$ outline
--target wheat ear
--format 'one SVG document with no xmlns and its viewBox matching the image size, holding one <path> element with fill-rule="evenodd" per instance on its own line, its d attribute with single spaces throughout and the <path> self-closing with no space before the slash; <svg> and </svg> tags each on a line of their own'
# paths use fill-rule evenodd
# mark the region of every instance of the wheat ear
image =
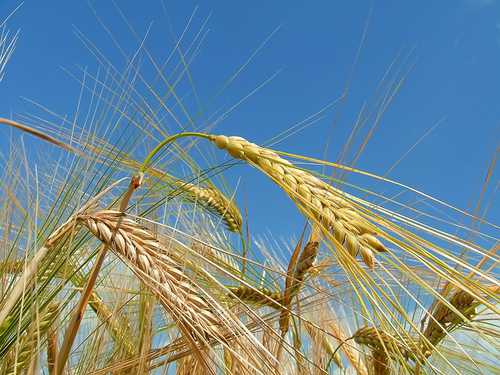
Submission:
<svg viewBox="0 0 500 375">
<path fill-rule="evenodd" d="M 59 306 L 55 302 L 47 306 L 45 310 L 40 313 L 38 320 L 33 320 L 27 330 L 19 339 L 18 345 L 13 346 L 4 360 L 3 369 L 3 373 L 8 375 L 19 374 L 21 370 L 26 368 L 30 365 L 32 358 L 36 355 L 39 338 L 43 337 L 47 332 L 58 313 Z"/>
<path fill-rule="evenodd" d="M 304 232 L 301 236 L 290 259 L 287 271 L 287 275 L 285 281 L 285 285 L 281 300 L 282 307 L 279 320 L 279 324 L 282 336 L 283 337 L 288 332 L 290 319 L 290 309 L 293 297 L 296 296 L 302 286 L 306 274 L 311 268 L 317 255 L 319 246 L 318 227 L 314 225 L 309 241 L 300 254 Z M 281 344 L 278 348 L 278 357 L 281 355 L 282 347 Z"/>
<path fill-rule="evenodd" d="M 374 375 L 390 375 L 390 370 L 389 359 L 387 351 L 394 351 L 395 340 L 390 336 L 384 332 L 374 327 L 364 327 L 356 331 L 352 338 L 359 344 L 369 346 L 371 349 L 371 367 Z"/>
<path fill-rule="evenodd" d="M 100 270 L 103 264 L 109 247 L 108 243 L 103 243 L 98 252 L 95 261 L 87 278 L 85 286 L 82 291 L 79 299 L 73 311 L 64 335 L 64 339 L 56 362 L 57 366 L 56 371 L 56 375 L 62 375 L 64 371 L 72 346 L 84 316 L 84 312 L 91 296 Z M 131 177 L 129 184 L 127 189 L 120 199 L 119 208 L 119 212 L 124 212 L 128 206 L 128 204 L 135 190 L 140 186 L 144 176 L 140 174 Z M 119 223 L 112 234 L 111 241 L 113 240 L 118 229 Z"/>
<path fill-rule="evenodd" d="M 306 276 L 309 272 L 313 266 L 315 260 L 317 256 L 319 248 L 319 241 L 316 240 L 314 235 L 306 245 L 300 255 L 296 265 L 295 270 L 293 274 L 293 279 L 291 287 L 291 298 L 297 294 L 302 286 Z"/>
<path fill-rule="evenodd" d="M 296 167 L 290 162 L 271 150 L 259 146 L 239 137 L 220 136 L 208 136 L 218 147 L 227 151 L 232 157 L 246 161 L 257 167 L 273 179 L 289 195 L 291 199 L 299 203 L 299 208 L 308 216 L 319 222 L 330 231 L 338 242 L 354 257 L 359 253 L 367 266 L 374 268 L 374 253 L 386 251 L 385 247 L 376 237 L 377 232 L 376 227 L 371 224 L 358 213 L 342 192 L 309 173 Z"/>
</svg>

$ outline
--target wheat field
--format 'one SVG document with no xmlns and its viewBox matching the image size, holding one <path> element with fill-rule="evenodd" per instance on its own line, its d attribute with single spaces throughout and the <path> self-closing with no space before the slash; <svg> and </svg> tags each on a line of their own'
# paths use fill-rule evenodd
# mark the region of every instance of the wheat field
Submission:
<svg viewBox="0 0 500 375">
<path fill-rule="evenodd" d="M 500 374 L 499 334 L 498 225 L 477 209 L 464 209 L 380 171 L 357 168 L 356 162 L 343 157 L 333 161 L 282 149 L 275 142 L 250 140 L 218 129 L 219 122 L 229 122 L 243 99 L 215 112 L 210 122 L 197 121 L 196 108 L 190 107 L 194 99 L 180 94 L 186 86 L 197 96 L 190 70 L 203 40 L 205 24 L 188 21 L 182 41 L 175 42 L 166 60 L 156 57 L 142 40 L 136 43 L 124 66 L 115 65 L 90 37 L 77 30 L 76 35 L 98 66 L 69 73 L 81 91 L 74 120 L 31 100 L 32 112 L 0 114 L 0 129 L 8 145 L 2 150 L 0 200 L 0 375 L 27 374 L 215 374 Z M 12 14 L 5 19 L 0 40 L 0 77 L 9 76 L 9 67 L 23 33 L 7 31 Z M 287 212 L 281 215 L 253 179 L 278 192 L 299 217 L 303 230 L 290 234 Z M 345 153 L 355 147 L 359 156 L 375 130 L 377 122 L 365 133 L 359 131 L 360 122 L 351 127 L 347 138 L 334 140 Z M 408 72 L 397 67 L 384 78 L 385 92 L 378 92 L 377 111 L 383 112 Z M 250 224 L 266 218 L 253 217 L 252 204 L 265 206 L 270 215 L 280 215 L 269 232 L 257 233 Z M 277 141 L 314 125 L 322 110 L 278 134 Z M 495 155 L 481 189 L 495 189 Z M 237 181 L 243 175 L 244 195 Z M 249 60 L 236 70 L 241 73 Z"/>
</svg>

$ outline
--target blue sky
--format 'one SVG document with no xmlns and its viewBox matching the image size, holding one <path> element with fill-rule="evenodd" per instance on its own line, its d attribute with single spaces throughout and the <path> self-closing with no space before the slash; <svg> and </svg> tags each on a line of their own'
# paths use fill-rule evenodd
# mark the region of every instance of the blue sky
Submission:
<svg viewBox="0 0 500 375">
<path fill-rule="evenodd" d="M 142 36 L 153 21 L 147 47 L 160 60 L 166 57 L 174 44 L 170 28 L 179 36 L 197 5 L 192 23 L 191 38 L 210 14 L 209 31 L 191 70 L 204 113 L 197 124 L 201 125 L 218 108 L 228 108 L 276 73 L 272 80 L 233 111 L 217 128 L 219 133 L 240 135 L 260 144 L 319 110 L 340 96 L 349 82 L 348 96 L 341 104 L 330 109 L 314 125 L 276 145 L 277 149 L 322 158 L 327 140 L 332 139 L 327 159 L 336 160 L 363 104 L 374 105 L 377 98 L 377 86 L 392 62 L 393 72 L 405 73 L 406 79 L 381 121 L 372 139 L 356 166 L 382 176 L 434 124 L 441 122 L 390 174 L 392 178 L 418 188 L 461 208 L 467 208 L 478 198 L 487 168 L 498 146 L 500 118 L 500 0 L 417 1 L 259 1 L 247 2 L 225 1 L 164 1 L 165 9 L 159 0 L 146 2 L 117 1 L 127 17 Z M 74 34 L 75 26 L 100 46 L 110 59 L 123 67 L 123 60 L 98 22 L 87 1 L 46 1 L 26 1 L 10 22 L 10 28 L 22 28 L 19 44 L 0 88 L 0 110 L 3 115 L 32 112 L 33 108 L 20 98 L 26 97 L 71 117 L 75 110 L 80 86 L 61 69 L 83 66 L 94 72 L 97 64 Z M 302 220 L 285 196 L 267 180 L 246 168 L 240 167 L 228 174 L 232 184 L 241 176 L 239 202 L 251 207 L 252 225 L 255 231 L 271 230 L 284 235 L 300 232 Z M 110 1 L 93 2 L 98 16 L 114 34 L 129 55 L 137 48 L 137 42 L 127 29 Z M 221 96 L 214 97 L 224 83 L 269 36 L 269 40 Z M 0 2 L 0 14 L 6 15 L 20 3 L 8 0 Z M 488 214 L 490 221 L 497 222 L 500 216 L 498 203 L 493 203 Z M 492 186 L 498 184 L 498 174 L 494 174 Z M 492 199 L 494 189 L 490 189 L 485 198 Z M 358 48 L 360 52 L 357 64 L 353 67 Z M 192 112 L 197 110 L 196 104 L 190 100 Z M 364 29 L 367 35 L 360 49 Z M 0 130 L 2 138 L 10 133 Z"/>
</svg>

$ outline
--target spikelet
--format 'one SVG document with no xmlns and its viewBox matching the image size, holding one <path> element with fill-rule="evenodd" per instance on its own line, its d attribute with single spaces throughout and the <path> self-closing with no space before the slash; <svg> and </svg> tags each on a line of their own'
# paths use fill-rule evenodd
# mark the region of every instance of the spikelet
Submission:
<svg viewBox="0 0 500 375">
<path fill-rule="evenodd" d="M 386 350 L 389 351 L 393 350 L 394 340 L 387 334 L 373 327 L 363 327 L 356 332 L 353 336 L 354 340 L 359 344 L 368 346 L 371 350 L 371 355 L 370 362 L 372 371 L 374 375 L 386 375 L 390 374 L 389 358 Z"/>
<path fill-rule="evenodd" d="M 139 226 L 136 222 L 120 212 L 108 210 L 104 210 L 91 214 L 80 215 L 78 219 L 92 233 L 103 242 L 109 244 L 110 248 L 127 263 L 134 273 L 144 281 L 158 296 L 164 306 L 185 333 L 187 332 L 196 340 L 219 337 L 220 320 L 205 299 L 200 295 L 199 291 L 179 267 L 177 263 L 165 253 L 160 244 L 150 232 Z"/>
<path fill-rule="evenodd" d="M 280 310 L 281 304 L 281 294 L 278 292 L 273 292 L 268 289 L 264 288 L 260 288 L 258 289 L 245 286 L 241 286 L 237 287 L 229 287 L 230 293 L 227 294 L 231 298 L 238 298 L 239 300 L 261 306 L 269 306 Z"/>
<path fill-rule="evenodd" d="M 365 326 L 359 329 L 354 333 L 353 337 L 355 341 L 359 344 L 369 346 L 373 348 L 380 348 L 384 345 L 392 344 L 393 340 L 392 338 L 384 332 L 374 327 Z"/>
<path fill-rule="evenodd" d="M 291 198 L 299 203 L 299 208 L 308 216 L 322 223 L 331 233 L 340 244 L 354 257 L 359 253 L 367 266 L 373 269 L 374 263 L 374 253 L 386 251 L 385 247 L 376 237 L 376 228 L 360 215 L 346 198 L 342 192 L 307 172 L 294 167 L 292 163 L 270 150 L 259 146 L 239 137 L 229 137 L 221 135 L 209 137 L 218 147 L 225 150 L 233 157 L 244 160 L 259 168 L 283 188 Z"/>
<path fill-rule="evenodd" d="M 472 316 L 475 312 L 470 310 L 473 306 L 474 301 L 474 297 L 470 294 L 462 290 L 455 293 L 450 299 L 450 304 L 454 307 L 461 313 L 466 316 Z M 439 307 L 437 313 L 439 316 L 439 320 L 445 323 L 451 323 L 461 321 L 461 318 L 453 311 L 443 304 L 439 304 Z"/>
<path fill-rule="evenodd" d="M 13 346 L 5 358 L 1 368 L 3 374 L 10 375 L 21 373 L 21 370 L 25 369 L 30 365 L 31 361 L 37 352 L 37 347 L 39 343 L 39 338 L 42 340 L 58 314 L 59 308 L 58 304 L 54 303 L 50 303 L 44 310 L 40 312 L 38 320 L 33 320 L 26 331 L 20 336 L 18 344 Z M 17 360 L 16 357 L 16 350 L 17 352 Z"/>
</svg>

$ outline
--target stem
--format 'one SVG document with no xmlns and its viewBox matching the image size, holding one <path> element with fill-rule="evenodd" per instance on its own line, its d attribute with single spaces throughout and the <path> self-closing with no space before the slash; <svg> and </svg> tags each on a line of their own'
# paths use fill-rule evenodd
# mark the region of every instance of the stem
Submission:
<svg viewBox="0 0 500 375">
<path fill-rule="evenodd" d="M 241 277 L 244 278 L 245 278 L 246 269 L 247 261 L 247 246 L 243 233 L 240 233 L 240 237 L 242 246 L 242 260 Z"/>
<path fill-rule="evenodd" d="M 342 341 L 337 347 L 332 354 L 331 358 L 332 357 L 333 358 L 341 347 L 348 341 L 354 339 L 354 336 L 352 336 Z"/>
<path fill-rule="evenodd" d="M 207 134 L 196 132 L 182 132 L 184 133 L 179 133 L 172 136 L 166 138 L 162 141 L 148 154 L 143 163 L 140 170 L 141 174 L 145 172 L 151 162 L 152 158 L 165 146 L 171 143 L 180 138 L 193 136 L 194 137 L 198 137 L 208 139 L 212 137 Z"/>
<path fill-rule="evenodd" d="M 54 328 L 49 328 L 47 335 L 47 363 L 48 371 L 49 375 L 54 375 L 55 373 L 57 357 L 57 328 L 53 327 Z"/>
</svg>

